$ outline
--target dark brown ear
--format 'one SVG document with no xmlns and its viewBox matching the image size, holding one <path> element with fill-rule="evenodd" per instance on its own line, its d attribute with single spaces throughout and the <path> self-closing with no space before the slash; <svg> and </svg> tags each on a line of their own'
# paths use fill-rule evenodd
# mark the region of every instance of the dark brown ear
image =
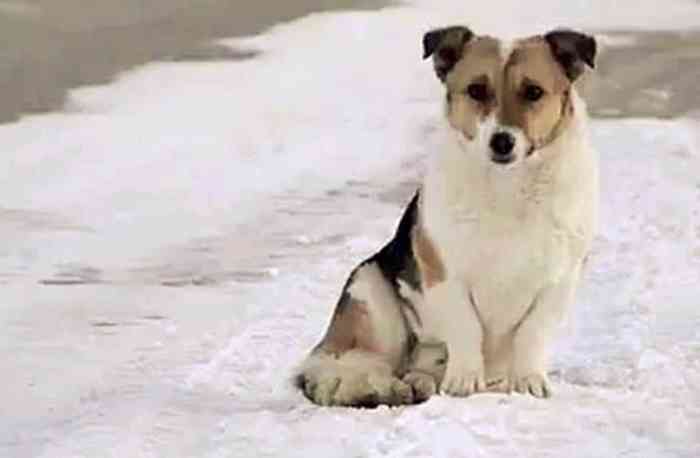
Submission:
<svg viewBox="0 0 700 458">
<path fill-rule="evenodd" d="M 584 64 L 591 68 L 595 68 L 595 60 L 597 49 L 597 44 L 593 37 L 572 30 L 561 29 L 546 33 L 544 38 L 548 43 L 555 58 L 563 68 L 568 78 L 572 81 L 576 80 L 583 72 L 585 68 Z"/>
<path fill-rule="evenodd" d="M 423 59 L 433 56 L 433 62 L 435 71 L 439 79 L 444 82 L 445 78 L 462 56 L 462 51 L 465 44 L 473 37 L 473 33 L 466 27 L 462 26 L 451 26 L 430 31 L 425 34 L 423 38 Z"/>
</svg>

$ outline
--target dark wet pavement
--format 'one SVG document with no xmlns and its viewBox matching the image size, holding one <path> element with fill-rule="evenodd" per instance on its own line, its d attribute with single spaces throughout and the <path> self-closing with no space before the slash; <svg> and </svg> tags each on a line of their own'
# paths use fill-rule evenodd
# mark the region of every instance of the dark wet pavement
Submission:
<svg viewBox="0 0 700 458">
<path fill-rule="evenodd" d="M 381 6 L 387 2 L 379 0 L 260 0 L 253 2 L 237 0 L 103 0 L 16 0 L 0 2 L 0 123 L 14 121 L 22 114 L 52 110 L 63 107 L 68 89 L 84 85 L 103 84 L 113 79 L 117 73 L 151 61 L 180 59 L 191 60 L 238 59 L 254 57 L 254 53 L 243 50 L 239 52 L 205 43 L 218 38 L 254 34 L 276 23 L 286 21 L 315 11 L 341 9 L 361 9 Z"/>
<path fill-rule="evenodd" d="M 604 33 L 619 44 L 605 47 L 599 58 L 595 77 L 592 80 L 586 94 L 592 115 L 602 117 L 654 117 L 667 118 L 686 115 L 700 109 L 700 89 L 698 89 L 698 75 L 700 75 L 700 30 L 679 32 L 665 31 Z"/>
</svg>

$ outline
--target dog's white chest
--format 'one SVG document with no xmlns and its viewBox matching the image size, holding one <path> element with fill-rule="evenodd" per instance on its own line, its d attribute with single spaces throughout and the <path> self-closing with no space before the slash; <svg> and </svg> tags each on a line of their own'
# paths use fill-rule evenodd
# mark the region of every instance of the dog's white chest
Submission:
<svg viewBox="0 0 700 458">
<path fill-rule="evenodd" d="M 466 299 L 474 302 L 486 327 L 494 331 L 511 328 L 520 321 L 537 296 L 546 288 L 557 283 L 579 266 L 589 248 L 596 223 L 597 179 L 596 156 L 579 137 L 578 130 L 571 130 L 571 138 L 564 138 L 536 156 L 509 169 L 503 169 L 486 161 L 482 145 L 465 145 L 447 136 L 442 154 L 437 157 L 425 178 L 420 207 L 422 223 L 435 244 L 444 265 L 448 282 L 459 283 Z"/>
<path fill-rule="evenodd" d="M 498 332 L 507 330 L 520 320 L 539 292 L 545 287 L 555 283 L 578 263 L 584 255 L 586 243 L 582 221 L 558 210 L 559 200 L 550 198 L 551 194 L 543 196 L 529 194 L 523 198 L 514 197 L 520 187 L 518 182 L 498 189 L 504 194 L 496 194 L 492 192 L 462 191 L 450 195 L 450 189 L 426 189 L 425 218 L 428 231 L 434 239 L 444 263 L 449 280 L 461 283 L 466 298 L 474 302 L 486 327 Z M 566 201 L 564 206 L 567 210 L 570 206 Z"/>
<path fill-rule="evenodd" d="M 538 292 L 547 284 L 556 282 L 573 264 L 574 257 L 571 234 L 543 218 L 535 220 L 499 222 L 497 218 L 473 215 L 471 221 L 463 219 L 463 215 L 455 214 L 452 224 L 446 220 L 437 242 L 442 249 L 447 271 L 453 279 L 463 284 L 465 295 L 475 302 L 485 325 L 507 326 L 521 318 Z"/>
</svg>

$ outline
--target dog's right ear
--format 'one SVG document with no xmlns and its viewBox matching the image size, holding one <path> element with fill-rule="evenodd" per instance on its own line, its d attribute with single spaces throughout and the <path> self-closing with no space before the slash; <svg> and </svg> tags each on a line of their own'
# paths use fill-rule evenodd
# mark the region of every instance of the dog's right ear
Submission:
<svg viewBox="0 0 700 458">
<path fill-rule="evenodd" d="M 461 58 L 464 45 L 473 38 L 473 33 L 467 27 L 461 26 L 453 26 L 432 30 L 426 33 L 423 38 L 423 59 L 433 56 L 434 69 L 439 79 L 444 82 L 447 75 Z"/>
</svg>

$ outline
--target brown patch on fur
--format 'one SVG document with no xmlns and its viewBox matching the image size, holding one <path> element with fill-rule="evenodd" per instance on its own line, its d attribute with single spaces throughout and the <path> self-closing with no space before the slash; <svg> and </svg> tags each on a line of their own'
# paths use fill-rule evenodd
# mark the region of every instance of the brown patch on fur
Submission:
<svg viewBox="0 0 700 458">
<path fill-rule="evenodd" d="M 518 127 L 524 132 L 534 148 L 539 148 L 553 141 L 565 127 L 573 112 L 570 100 L 571 83 L 560 65 L 556 61 L 546 40 L 541 37 L 532 37 L 517 43 L 505 67 L 501 109 L 499 113 L 499 120 L 502 125 Z M 529 85 L 535 85 L 543 89 L 544 93 L 540 100 L 533 102 L 523 98 L 524 88 Z"/>
<path fill-rule="evenodd" d="M 422 287 L 428 289 L 437 284 L 445 281 L 446 275 L 446 271 L 435 244 L 420 223 L 415 226 L 412 235 L 412 247 L 418 266 L 420 274 Z"/>
<path fill-rule="evenodd" d="M 502 60 L 500 56 L 500 46 L 498 40 L 490 37 L 478 37 L 467 43 L 463 49 L 462 58 L 448 75 L 445 82 L 450 99 L 447 116 L 452 127 L 462 131 L 467 138 L 471 139 L 475 137 L 479 123 L 497 108 L 498 100 L 497 89 L 500 85 L 502 69 Z M 469 84 L 484 84 L 488 87 L 491 97 L 483 103 L 478 102 L 469 97 L 467 93 Z"/>
<path fill-rule="evenodd" d="M 317 348 L 328 353 L 339 356 L 348 351 L 357 348 L 373 352 L 378 350 L 375 345 L 370 315 L 366 303 L 355 300 L 348 295 L 341 298 L 325 336 Z"/>
</svg>

